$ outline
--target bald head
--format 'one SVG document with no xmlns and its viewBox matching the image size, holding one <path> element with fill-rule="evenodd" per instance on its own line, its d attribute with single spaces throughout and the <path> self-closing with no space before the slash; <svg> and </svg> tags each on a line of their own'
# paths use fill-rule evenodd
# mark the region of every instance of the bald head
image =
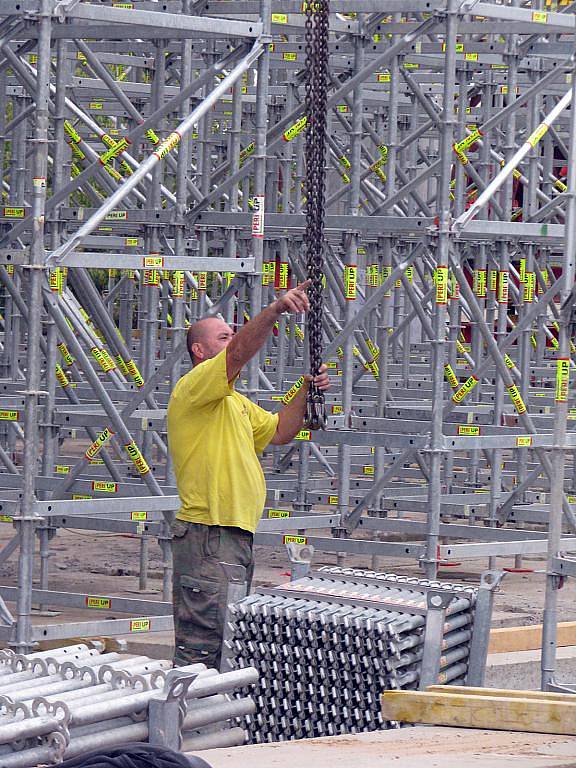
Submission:
<svg viewBox="0 0 576 768">
<path fill-rule="evenodd" d="M 200 320 L 191 325 L 187 333 L 187 347 L 193 364 L 195 365 L 205 360 L 213 358 L 223 349 L 227 347 L 234 335 L 233 331 L 225 321 L 218 317 L 208 317 Z"/>
</svg>

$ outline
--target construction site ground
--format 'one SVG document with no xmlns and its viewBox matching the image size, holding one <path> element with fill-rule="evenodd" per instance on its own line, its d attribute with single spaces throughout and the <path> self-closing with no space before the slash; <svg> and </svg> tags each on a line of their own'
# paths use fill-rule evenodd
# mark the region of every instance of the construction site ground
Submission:
<svg viewBox="0 0 576 768">
<path fill-rule="evenodd" d="M 348 768 L 352 760 L 358 768 L 375 766 L 461 768 L 463 756 L 472 768 L 494 768 L 516 766 L 523 768 L 576 768 L 576 738 L 560 736 L 419 726 L 414 728 L 265 745 L 213 750 L 201 753 L 213 768 L 231 768 L 236 765 L 250 764 L 254 768 L 290 768 L 295 764 L 305 764 L 310 768 Z M 90 594 L 133 597 L 139 594 L 138 568 L 140 543 L 137 537 L 106 533 L 94 533 L 67 529 L 59 531 L 52 543 L 50 589 Z M 512 572 L 507 574 L 495 598 L 494 627 L 526 626 L 541 623 L 545 588 L 545 561 L 538 557 L 526 557 L 522 567 L 531 573 Z M 486 684 L 494 687 L 537 688 L 539 677 L 539 651 L 514 652 L 490 655 Z M 289 579 L 290 565 L 285 552 L 257 546 L 254 585 L 280 583 Z M 172 649 L 171 632 L 124 636 L 127 650 L 159 658 L 171 658 Z M 440 580 L 475 584 L 488 563 L 478 560 L 441 569 Z M 161 599 L 161 552 L 155 540 L 150 540 L 148 589 L 140 597 L 153 600 Z M 34 623 L 56 623 L 94 621 L 96 610 L 60 610 L 46 614 L 34 613 Z M 576 621 L 576 586 L 569 580 L 559 594 L 559 621 Z M 377 565 L 379 570 L 422 576 L 417 564 L 401 559 L 381 559 Z M 564 675 L 574 670 L 572 680 L 576 679 L 576 636 L 573 646 L 559 648 L 559 669 Z M 0 583 L 10 585 L 16 584 L 17 561 L 14 557 L 0 566 Z M 371 559 L 349 555 L 344 562 L 353 567 L 372 567 Z M 12 524 L 6 522 L 0 526 L 0 547 L 14 535 Z M 336 563 L 336 555 L 317 552 L 314 561 L 315 566 Z M 499 568 L 514 567 L 513 558 L 502 558 L 496 563 Z M 113 611 L 98 611 L 98 618 L 107 619 L 118 617 Z"/>
</svg>

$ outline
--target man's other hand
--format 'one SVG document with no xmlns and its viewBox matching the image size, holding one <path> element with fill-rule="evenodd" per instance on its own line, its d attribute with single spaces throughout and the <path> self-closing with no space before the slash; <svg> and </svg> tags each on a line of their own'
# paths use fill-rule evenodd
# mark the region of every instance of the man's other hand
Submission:
<svg viewBox="0 0 576 768">
<path fill-rule="evenodd" d="M 280 313 L 285 312 L 292 314 L 304 313 L 309 311 L 310 305 L 308 297 L 306 292 L 311 284 L 312 280 L 307 280 L 290 290 L 277 300 L 278 309 Z"/>
<path fill-rule="evenodd" d="M 326 364 L 322 364 L 319 369 L 319 373 L 314 377 L 307 375 L 303 378 L 309 383 L 313 381 L 317 388 L 322 391 L 327 391 L 330 387 L 330 383 L 328 371 Z"/>
</svg>

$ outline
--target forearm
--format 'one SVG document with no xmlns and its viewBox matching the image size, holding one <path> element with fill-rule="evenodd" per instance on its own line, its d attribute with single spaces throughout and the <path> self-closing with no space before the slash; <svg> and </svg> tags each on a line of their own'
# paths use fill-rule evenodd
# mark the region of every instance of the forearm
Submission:
<svg viewBox="0 0 576 768">
<path fill-rule="evenodd" d="M 276 321 L 282 310 L 276 300 L 241 328 L 231 341 L 227 349 L 227 369 L 228 379 L 232 380 L 259 350 L 264 344 L 273 328 Z"/>
<path fill-rule="evenodd" d="M 282 409 L 279 413 L 279 420 L 276 435 L 272 442 L 276 444 L 285 444 L 290 442 L 298 433 L 302 428 L 306 412 L 307 396 L 309 385 L 306 380 L 294 398 L 287 404 Z"/>
</svg>

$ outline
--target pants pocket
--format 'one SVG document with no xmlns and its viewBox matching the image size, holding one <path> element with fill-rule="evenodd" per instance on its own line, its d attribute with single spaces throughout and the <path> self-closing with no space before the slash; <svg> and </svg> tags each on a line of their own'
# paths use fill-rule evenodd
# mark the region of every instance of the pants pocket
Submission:
<svg viewBox="0 0 576 768">
<path fill-rule="evenodd" d="M 180 626 L 192 640 L 196 634 L 205 636 L 206 631 L 217 630 L 221 624 L 219 600 L 220 586 L 217 582 L 196 578 L 183 574 L 180 577 L 179 604 L 177 608 L 177 619 Z"/>
<path fill-rule="evenodd" d="M 181 538 L 185 536 L 188 531 L 188 523 L 177 519 L 175 519 L 170 526 L 170 530 L 173 538 Z"/>
</svg>

